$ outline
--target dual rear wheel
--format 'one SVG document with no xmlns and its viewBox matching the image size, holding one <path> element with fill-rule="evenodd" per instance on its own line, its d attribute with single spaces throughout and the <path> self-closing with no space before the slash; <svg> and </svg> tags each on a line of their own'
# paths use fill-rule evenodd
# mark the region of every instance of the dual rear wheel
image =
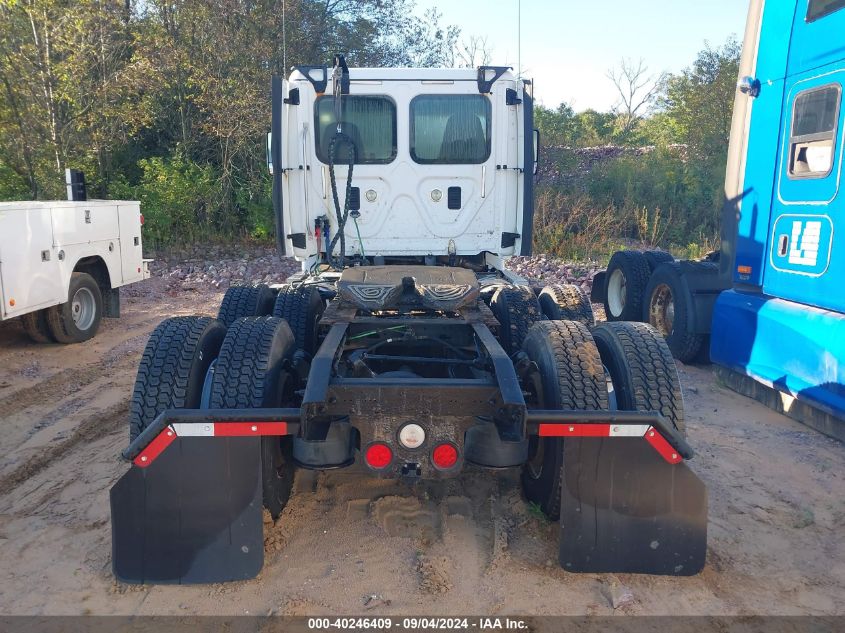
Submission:
<svg viewBox="0 0 845 633">
<path fill-rule="evenodd" d="M 680 431 L 684 431 L 683 406 L 680 384 L 672 355 L 660 334 L 648 324 L 631 322 L 601 323 L 591 331 L 581 323 L 566 321 L 547 321 L 536 324 L 527 334 L 523 349 L 536 368 L 525 386 L 528 409 L 556 409 L 561 410 L 614 409 L 630 411 L 658 411 Z M 523 469 L 521 479 L 525 497 L 553 521 L 559 518 L 563 467 L 563 439 L 532 437 L 529 447 L 529 460 Z"/>
<path fill-rule="evenodd" d="M 38 343 L 58 343 L 69 344 L 87 341 L 97 333 L 104 311 L 102 291 L 94 277 L 87 273 L 73 272 L 71 277 L 68 289 L 68 300 L 61 304 L 22 315 L 21 320 L 25 332 L 32 341 Z"/>
<path fill-rule="evenodd" d="M 291 326 L 284 318 L 269 315 L 279 300 L 266 285 L 229 288 L 223 302 L 218 319 L 207 317 L 175 317 L 163 321 L 150 336 L 138 369 L 130 410 L 130 440 L 134 439 L 166 409 L 229 408 L 258 408 L 291 406 L 297 386 L 291 367 L 292 359 L 300 341 L 312 347 L 316 345 L 316 326 L 323 304 L 303 307 L 304 316 Z M 291 437 L 266 436 L 261 438 L 261 474 L 264 505 L 275 519 L 280 515 L 290 495 L 294 473 Z M 284 289 L 289 313 L 297 313 L 291 306 L 297 296 L 314 297 L 309 293 L 293 293 Z M 309 329 L 313 322 L 314 331 L 299 327 L 304 322 Z"/>
</svg>

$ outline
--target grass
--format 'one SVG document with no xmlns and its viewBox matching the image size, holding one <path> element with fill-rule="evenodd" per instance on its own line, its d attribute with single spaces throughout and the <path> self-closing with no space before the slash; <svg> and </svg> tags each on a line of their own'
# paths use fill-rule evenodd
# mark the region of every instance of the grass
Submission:
<svg viewBox="0 0 845 633">
<path fill-rule="evenodd" d="M 534 502 L 528 502 L 528 509 L 529 515 L 536 519 L 545 523 L 549 522 L 549 519 L 543 511 L 538 503 Z"/>
</svg>

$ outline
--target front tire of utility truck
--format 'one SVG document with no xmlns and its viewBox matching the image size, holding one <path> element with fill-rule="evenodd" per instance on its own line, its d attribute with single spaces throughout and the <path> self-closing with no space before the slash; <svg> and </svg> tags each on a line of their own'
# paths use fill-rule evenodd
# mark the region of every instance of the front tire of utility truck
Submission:
<svg viewBox="0 0 845 633">
<path fill-rule="evenodd" d="M 294 336 L 286 321 L 275 317 L 238 318 L 229 328 L 220 350 L 211 385 L 210 408 L 231 409 L 279 407 L 289 399 L 293 390 L 293 377 L 288 371 L 288 364 L 295 350 Z M 261 440 L 261 462 L 263 502 L 275 520 L 280 515 L 290 496 L 294 474 L 294 464 L 292 456 L 292 441 L 291 437 L 263 436 Z"/>
<path fill-rule="evenodd" d="M 523 350 L 538 368 L 523 387 L 529 394 L 526 398 L 530 408 L 539 409 L 601 410 L 609 407 L 604 370 L 598 350 L 586 325 L 572 321 L 544 321 L 533 325 L 525 339 Z M 532 436 L 529 443 L 529 459 L 522 471 L 521 481 L 527 500 L 537 505 L 550 520 L 559 519 L 561 495 L 560 491 L 563 461 L 563 438 Z"/>
<path fill-rule="evenodd" d="M 185 316 L 169 318 L 158 325 L 149 338 L 139 365 L 131 402 L 129 422 L 130 440 L 134 439 L 155 420 L 157 416 L 167 409 L 199 408 L 204 384 L 209 367 L 218 355 L 226 330 L 221 322 L 210 317 Z"/>
<path fill-rule="evenodd" d="M 101 290 L 96 281 L 92 276 L 86 273 L 74 272 L 71 276 L 68 293 L 68 301 L 59 305 L 48 308 L 46 312 L 46 320 L 50 333 L 57 342 L 67 344 L 83 342 L 93 337 L 97 332 L 103 313 L 103 302 Z"/>
</svg>

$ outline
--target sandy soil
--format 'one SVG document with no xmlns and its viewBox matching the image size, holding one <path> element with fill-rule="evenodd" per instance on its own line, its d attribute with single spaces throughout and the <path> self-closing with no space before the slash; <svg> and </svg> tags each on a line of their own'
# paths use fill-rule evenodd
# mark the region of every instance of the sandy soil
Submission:
<svg viewBox="0 0 845 633">
<path fill-rule="evenodd" d="M 124 292 L 123 318 L 106 321 L 96 339 L 77 346 L 31 345 L 16 322 L 0 324 L 0 614 L 435 614 L 610 614 L 610 596 L 629 590 L 634 599 L 615 611 L 632 614 L 845 614 L 845 548 L 841 547 L 845 526 L 845 447 L 718 385 L 708 368 L 681 366 L 690 440 L 699 455 L 690 465 L 706 483 L 710 493 L 709 562 L 701 575 L 683 579 L 626 575 L 576 575 L 563 572 L 556 563 L 557 526 L 529 512 L 514 473 L 494 476 L 479 470 L 442 484 L 405 485 L 375 480 L 351 469 L 316 476 L 300 471 L 293 496 L 278 525 L 265 525 L 266 565 L 258 580 L 224 585 L 184 587 L 135 587 L 116 583 L 110 573 L 109 488 L 128 467 L 117 456 L 127 442 L 126 413 L 137 362 L 150 331 L 166 315 L 215 312 L 221 295 L 169 291 L 161 280 L 151 280 Z"/>
</svg>

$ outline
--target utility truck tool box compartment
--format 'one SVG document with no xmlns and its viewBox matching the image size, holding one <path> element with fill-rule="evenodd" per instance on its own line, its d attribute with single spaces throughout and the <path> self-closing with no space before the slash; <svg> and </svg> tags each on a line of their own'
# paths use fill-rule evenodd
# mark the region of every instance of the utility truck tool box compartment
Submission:
<svg viewBox="0 0 845 633">
<path fill-rule="evenodd" d="M 82 266 L 88 271 L 99 270 L 98 279 L 104 292 L 147 278 L 149 274 L 142 256 L 140 203 L 132 201 L 90 201 L 3 202 L 0 206 L 0 321 L 67 302 L 71 275 Z"/>
</svg>

